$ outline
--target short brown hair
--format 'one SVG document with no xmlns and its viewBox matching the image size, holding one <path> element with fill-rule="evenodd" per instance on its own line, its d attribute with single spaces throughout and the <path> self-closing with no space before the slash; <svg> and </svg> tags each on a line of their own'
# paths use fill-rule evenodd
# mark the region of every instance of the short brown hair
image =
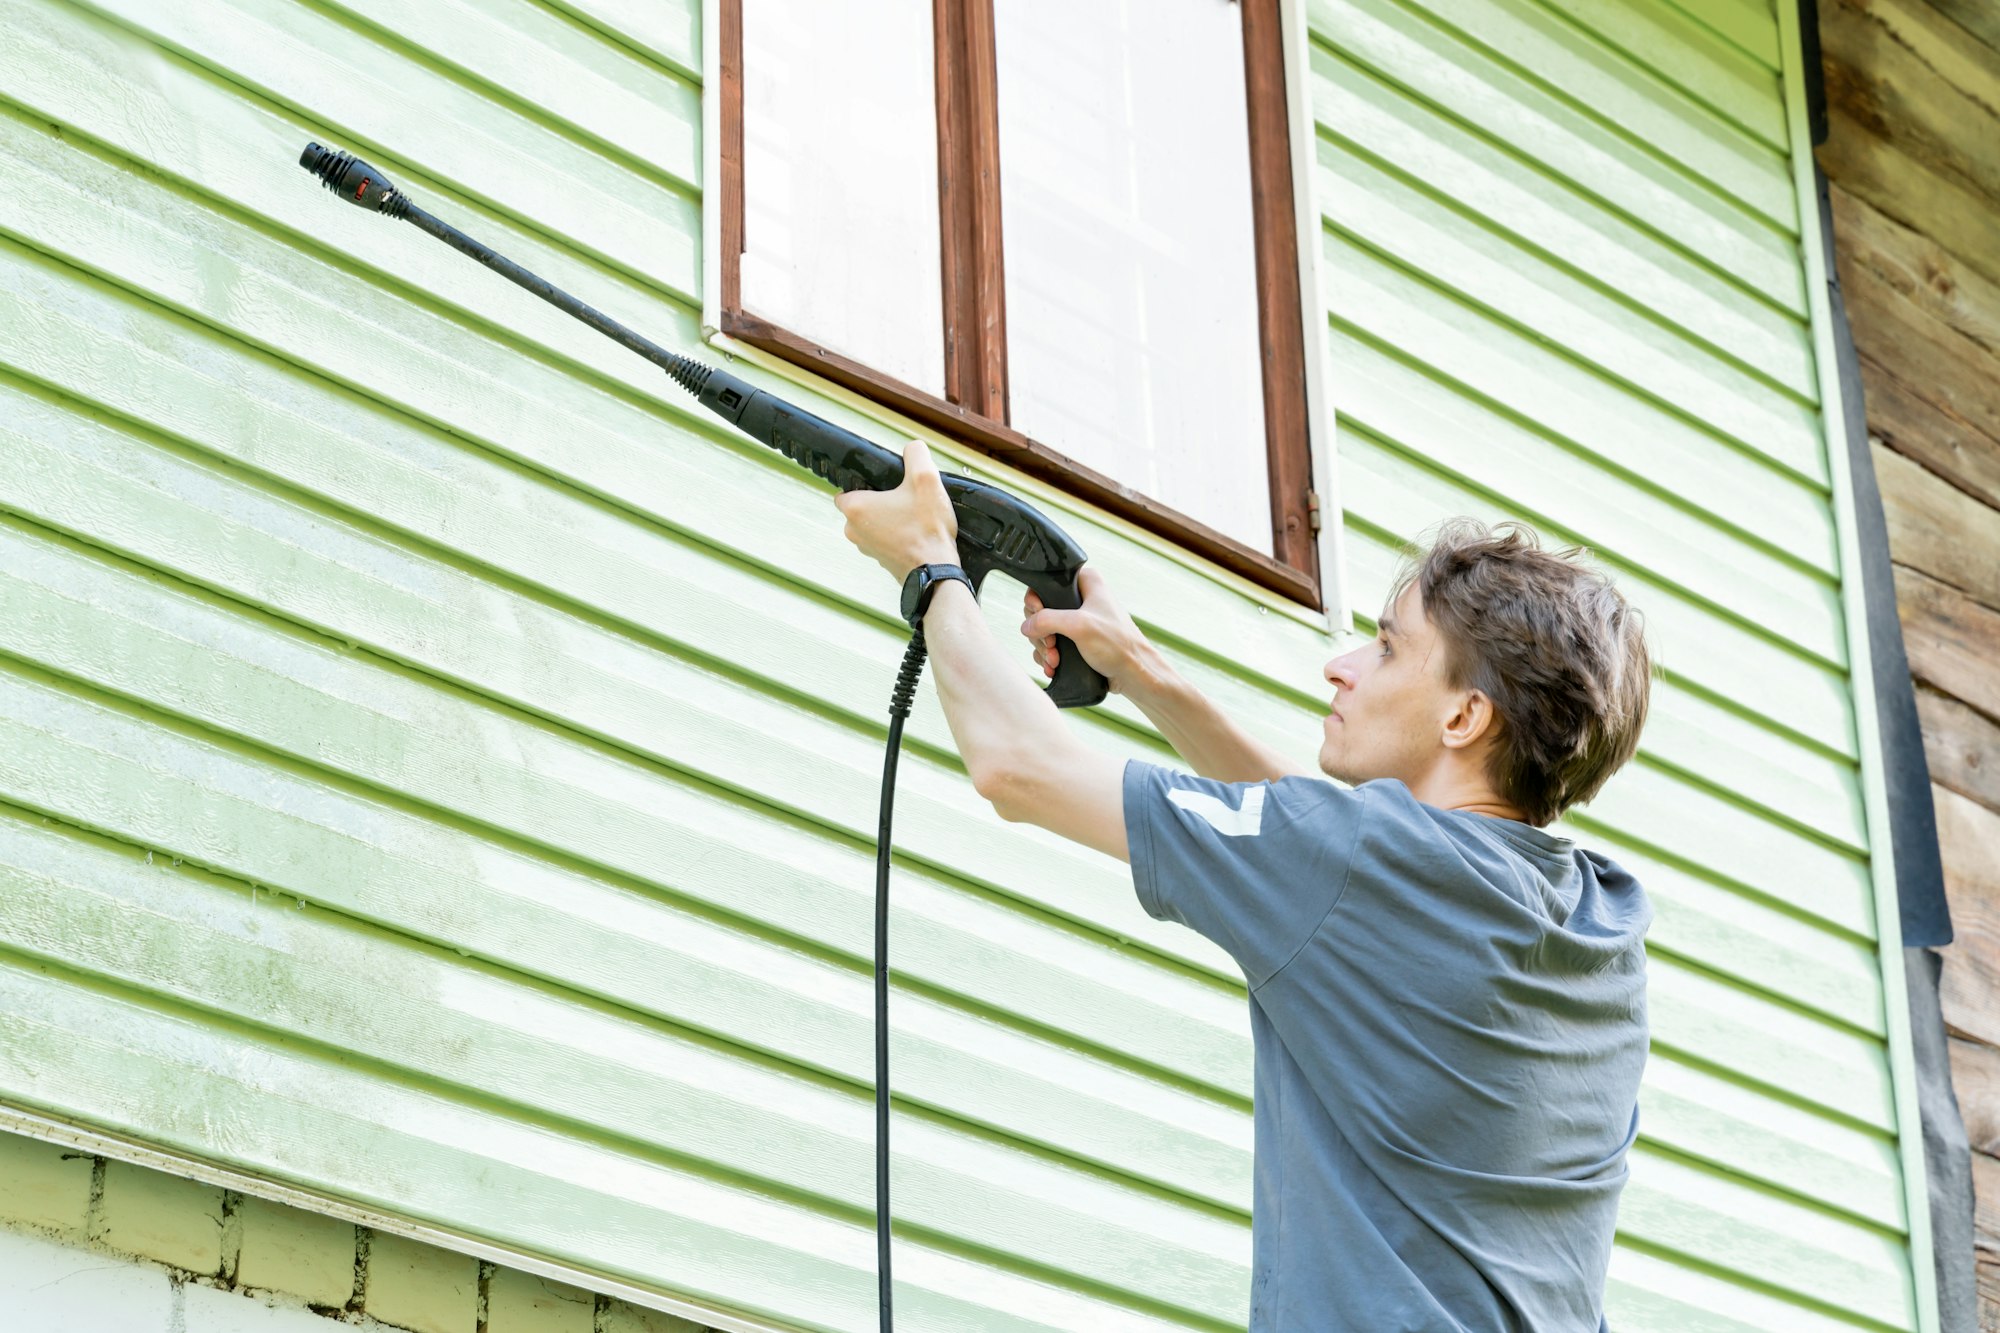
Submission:
<svg viewBox="0 0 2000 1333">
<path fill-rule="evenodd" d="M 1583 548 L 1544 550 L 1534 529 L 1516 521 L 1489 526 L 1473 518 L 1455 518 L 1440 525 L 1428 547 L 1413 554 L 1391 589 L 1391 605 L 1411 585 L 1418 587 L 1424 614 L 1440 636 L 1449 687 L 1477 689 L 1492 702 L 1500 730 L 1486 769 L 1498 795 L 1525 811 L 1528 823 L 1543 827 L 1575 804 L 1589 801 L 1635 752 L 1646 715 L 1652 669 L 1642 621 L 1605 574 L 1585 562 Z"/>
</svg>

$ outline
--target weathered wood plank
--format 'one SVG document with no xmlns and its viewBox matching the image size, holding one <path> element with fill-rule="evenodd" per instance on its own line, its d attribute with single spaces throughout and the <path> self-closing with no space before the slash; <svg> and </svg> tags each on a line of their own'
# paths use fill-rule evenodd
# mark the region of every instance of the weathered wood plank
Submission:
<svg viewBox="0 0 2000 1333">
<path fill-rule="evenodd" d="M 1994 387 L 2000 352 L 2000 283 L 1995 283 L 1926 234 L 1896 221 L 1866 200 L 1836 185 L 1831 191 L 1837 241 L 1836 258 L 1858 352 L 1871 428 L 1898 449 L 1961 487 L 2000 505 L 2000 393 Z"/>
<path fill-rule="evenodd" d="M 1989 1252 L 1983 1249 L 1976 1249 L 1975 1260 L 1980 1306 L 1980 1333 L 2000 1333 L 2000 1264 L 1995 1264 Z"/>
<path fill-rule="evenodd" d="M 1975 1040 L 1954 1037 L 1948 1040 L 1953 1086 L 1970 1145 L 1977 1152 L 1990 1154 L 2000 1152 L 2000 1049 Z"/>
<path fill-rule="evenodd" d="M 1960 590 L 1987 607 L 2000 609 L 2000 513 L 1882 444 L 1874 442 L 1872 451 L 1884 505 L 1891 555 L 1896 562 L 1920 570 Z"/>
<path fill-rule="evenodd" d="M 1925 312 L 1868 265 L 1858 263 L 1842 271 L 1842 289 L 1859 353 L 1873 359 L 1922 397 L 1987 434 L 2000 439 L 2000 393 L 1993 388 L 1997 357 L 1978 343 Z"/>
<path fill-rule="evenodd" d="M 1945 950 L 1940 999 L 1945 1022 L 1955 1034 L 2000 1046 L 2000 814 L 1934 784 L 1932 789 L 1947 890 L 1956 938 Z"/>
<path fill-rule="evenodd" d="M 1996 116 L 2000 114 L 2000 52 L 1976 41 L 1968 41 L 1968 32 L 1930 0 L 1841 0 L 1867 17 L 1881 34 L 1914 61 L 1918 70 Z M 1991 169 L 2000 159 L 1989 151 L 1990 139 L 1985 137 L 1977 124 L 1948 126 L 1964 135 L 1962 144 Z"/>
<path fill-rule="evenodd" d="M 1981 1333 L 2000 1332 L 2000 1160 L 1976 1150 L 1972 1155 L 1972 1170 L 1975 1198 L 1975 1272 L 1979 1296 Z"/>
<path fill-rule="evenodd" d="M 2000 1160 L 1982 1151 L 1975 1151 L 1972 1156 L 1972 1169 L 1975 1197 L 1975 1250 L 1982 1304 L 1982 1328 L 1990 1327 L 1990 1317 L 1994 1312 L 1994 1303 L 2000 1300 Z"/>
<path fill-rule="evenodd" d="M 1919 0 L 1827 0 L 1819 7 L 1828 99 L 1910 156 L 1961 180 L 1993 200 L 2000 200 L 2000 156 L 1988 148 L 2000 130 L 2000 58 L 1968 45 L 1955 51 L 1948 40 L 1950 25 L 1940 23 Z"/>
<path fill-rule="evenodd" d="M 1933 783 L 1932 790 L 1941 853 L 1947 885 L 1957 903 L 1961 895 L 1970 895 L 1966 903 L 1986 902 L 1996 921 L 2000 921 L 2000 813 Z"/>
<path fill-rule="evenodd" d="M 1919 683 L 1916 694 L 1928 764 L 1933 781 L 2000 812 L 2000 726 L 1954 698 Z"/>
<path fill-rule="evenodd" d="M 1864 353 L 1858 359 L 1869 429 L 1899 451 L 1995 507 L 2000 507 L 2000 439 L 1976 428 L 1931 401 Z"/>
<path fill-rule="evenodd" d="M 1901 565 L 1895 571 L 1899 615 L 1914 676 L 1990 715 L 2000 716 L 2000 613 L 1984 607 L 1944 583 Z"/>
<path fill-rule="evenodd" d="M 1969 268 L 1964 261 L 1920 230 L 1908 227 L 1835 184 L 1830 190 L 1836 237 L 1836 261 L 1845 285 L 1851 266 L 1864 265 L 1930 316 L 1994 352 L 2000 352 L 2000 285 Z"/>
<path fill-rule="evenodd" d="M 1968 36 L 1975 39 L 1991 50 L 2000 51 L 2000 8 L 1993 5 L 1991 0 L 1931 0 L 1931 5 L 1938 13 L 1951 20 Z"/>
<path fill-rule="evenodd" d="M 1857 115 L 1844 104 L 1829 102 L 1829 136 L 1816 155 L 1827 176 L 1889 216 L 1928 235 L 1985 276 L 2000 282 L 2000 209 L 1990 195 L 1951 172 L 1911 157 L 1895 139 L 1871 122 L 1872 114 Z"/>
</svg>

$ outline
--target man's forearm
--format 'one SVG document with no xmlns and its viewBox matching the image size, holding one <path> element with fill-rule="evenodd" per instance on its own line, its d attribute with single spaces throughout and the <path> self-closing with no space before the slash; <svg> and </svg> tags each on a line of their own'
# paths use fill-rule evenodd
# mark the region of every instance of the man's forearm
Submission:
<svg viewBox="0 0 2000 1333">
<path fill-rule="evenodd" d="M 1208 699 L 1178 674 L 1150 642 L 1143 647 L 1137 671 L 1121 682 L 1122 691 L 1146 714 L 1185 762 L 1199 775 L 1227 782 L 1254 782 L 1294 775 L 1319 776 L 1248 735 Z"/>
<path fill-rule="evenodd" d="M 1036 755 L 1053 753 L 1068 740 L 1058 709 L 1006 655 L 991 633 L 973 595 L 966 586 L 953 580 L 938 584 L 922 621 L 937 694 L 961 757 L 976 785 L 987 786 Z"/>
<path fill-rule="evenodd" d="M 1072 742 L 1053 703 L 1007 657 L 991 633 L 969 589 L 953 580 L 939 585 L 923 620 L 937 693 L 962 759 L 977 785 L 994 785 Z M 1150 644 L 1145 645 L 1139 670 L 1120 679 L 1121 690 L 1151 719 L 1179 755 L 1196 773 L 1223 781 L 1253 782 L 1293 775 L 1319 776 L 1249 736 L 1174 670 Z"/>
</svg>

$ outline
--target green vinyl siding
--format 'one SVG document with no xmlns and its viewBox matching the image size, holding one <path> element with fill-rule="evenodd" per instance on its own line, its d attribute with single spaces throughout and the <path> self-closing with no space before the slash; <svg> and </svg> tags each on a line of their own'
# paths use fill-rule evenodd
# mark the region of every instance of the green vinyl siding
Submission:
<svg viewBox="0 0 2000 1333">
<path fill-rule="evenodd" d="M 885 704 L 904 639 L 887 579 L 847 546 L 825 487 L 718 425 L 653 369 L 415 231 L 338 205 L 294 164 L 311 138 L 361 152 L 443 217 L 665 344 L 704 354 L 700 6 L 613 0 L 287 3 L 0 0 L 0 750 L 0 1101 L 606 1281 L 695 1302 L 723 1327 L 873 1328 L 871 892 Z M 1399 541 L 1449 512 L 1518 513 L 1599 549 L 1649 613 L 1666 667 L 1641 758 L 1574 825 L 1653 888 L 1655 1047 L 1610 1297 L 1618 1329 L 1911 1327 L 1910 1266 L 1841 586 L 1772 25 L 1737 3 L 1364 4 L 1309 5 L 1307 56 L 1347 578 L 1364 613 L 1380 600 Z M 910 722 L 898 791 L 893 926 L 898 1314 L 907 1329 L 1229 1329 L 1248 1305 L 1251 1056 L 1241 978 L 1219 949 L 1138 909 L 1123 865 L 996 816 L 973 791 L 928 689 Z M 1121 524 L 946 447 L 943 452 L 1055 511 L 1190 677 L 1261 738 L 1308 762 L 1317 744 L 1326 626 Z M 1069 718 L 1090 746 L 1167 762 L 1167 747 L 1128 702 Z M 745 359 L 734 366 L 893 446 L 899 433 Z M 1018 615 L 996 584 L 988 619 L 1009 642 Z"/>
<path fill-rule="evenodd" d="M 903 641 L 886 580 L 845 545 L 826 489 L 701 415 L 663 376 L 412 230 L 337 205 L 294 165 L 308 138 L 362 150 L 440 214 L 672 346 L 699 347 L 695 15 L 491 3 L 441 19 L 360 7 L 35 4 L 0 9 L 0 148 L 12 187 L 0 208 L 0 829 L 0 1076 L 7 1101 L 500 1248 L 706 1305 L 719 1325 L 873 1326 L 870 908 L 875 801 L 888 691 Z M 1187 1328 L 1240 1323 L 1246 1295 L 1250 1069 L 1240 982 L 1214 946 L 1139 912 L 1122 865 L 1001 821 L 973 793 L 928 693 L 910 724 L 898 804 L 894 931 L 900 1311 L 909 1328 Z M 1203 684 L 1292 751 L 1310 745 L 1324 629 L 1082 516 L 1069 521 Z M 1078 724 L 1092 744 L 1164 759 L 1166 751 L 1123 701 Z M 651 126 L 614 113 L 610 88 L 653 108 Z"/>
</svg>

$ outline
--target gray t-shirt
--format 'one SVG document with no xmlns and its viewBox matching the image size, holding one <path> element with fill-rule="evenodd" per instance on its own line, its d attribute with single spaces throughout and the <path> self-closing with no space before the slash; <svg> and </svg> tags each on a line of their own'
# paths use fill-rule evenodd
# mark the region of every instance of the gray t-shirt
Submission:
<svg viewBox="0 0 2000 1333">
<path fill-rule="evenodd" d="M 1252 1333 L 1591 1332 L 1601 1329 L 1604 1287 L 1647 1044 L 1643 939 L 1652 911 L 1640 884 L 1609 860 L 1525 823 L 1423 805 L 1396 779 L 1347 788 L 1307 777 L 1231 785 L 1134 760 L 1125 767 L 1123 796 L 1135 889 L 1150 915 L 1183 923 L 1219 944 L 1241 965 L 1249 986 L 1255 1065 Z"/>
</svg>

